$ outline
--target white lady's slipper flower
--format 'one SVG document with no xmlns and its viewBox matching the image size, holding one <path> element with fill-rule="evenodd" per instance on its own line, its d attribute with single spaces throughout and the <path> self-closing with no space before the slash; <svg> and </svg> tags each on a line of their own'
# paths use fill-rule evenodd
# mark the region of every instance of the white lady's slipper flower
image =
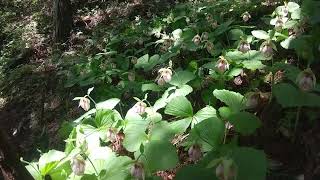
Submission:
<svg viewBox="0 0 320 180">
<path fill-rule="evenodd" d="M 209 38 L 209 33 L 207 32 L 203 32 L 201 36 L 201 41 L 207 41 Z"/>
<path fill-rule="evenodd" d="M 250 109 L 254 109 L 254 108 L 258 107 L 260 100 L 260 93 L 256 92 L 251 92 L 247 94 L 247 96 L 246 107 Z"/>
<path fill-rule="evenodd" d="M 74 174 L 78 176 L 82 176 L 84 174 L 85 168 L 85 161 L 79 158 L 75 157 L 74 157 L 71 162 L 71 167 Z"/>
<path fill-rule="evenodd" d="M 171 81 L 172 75 L 172 70 L 169 68 L 162 68 L 157 72 L 160 74 L 160 78 L 161 76 L 165 82 L 167 82 Z"/>
<path fill-rule="evenodd" d="M 245 53 L 251 50 L 250 44 L 249 43 L 245 41 L 241 41 L 239 45 L 239 46 L 238 50 L 243 53 Z"/>
<path fill-rule="evenodd" d="M 196 162 L 202 157 L 201 147 L 197 144 L 195 144 L 191 146 L 188 151 L 188 154 L 191 161 Z"/>
<path fill-rule="evenodd" d="M 139 163 L 135 163 L 131 169 L 131 176 L 135 178 L 137 180 L 145 180 L 145 174 L 143 164 Z"/>
<path fill-rule="evenodd" d="M 128 75 L 128 80 L 132 82 L 135 81 L 135 73 L 133 72 L 129 72 Z"/>
<path fill-rule="evenodd" d="M 199 45 L 201 42 L 201 38 L 198 34 L 194 36 L 192 40 L 193 41 L 195 45 Z"/>
<path fill-rule="evenodd" d="M 310 68 L 309 68 L 305 70 L 300 73 L 297 77 L 296 81 L 298 85 L 299 88 L 303 91 L 309 91 L 313 89 L 314 89 L 314 88 L 316 84 L 316 78 L 314 74 Z"/>
<path fill-rule="evenodd" d="M 271 57 L 273 54 L 273 49 L 271 43 L 270 43 L 266 41 L 267 42 L 262 43 L 261 47 L 260 48 L 260 52 L 266 57 Z"/>
<path fill-rule="evenodd" d="M 86 111 L 88 111 L 90 108 L 90 100 L 87 98 L 86 97 L 82 97 L 79 102 L 79 107 L 80 107 Z"/>
<path fill-rule="evenodd" d="M 145 112 L 147 105 L 147 104 L 141 101 L 140 101 L 136 103 L 133 108 L 134 108 L 134 112 L 135 112 L 141 115 L 141 114 L 145 113 Z"/>
<path fill-rule="evenodd" d="M 214 44 L 212 42 L 208 41 L 209 42 L 206 42 L 205 46 L 207 50 L 209 53 L 213 51 L 214 49 Z"/>
<path fill-rule="evenodd" d="M 218 72 L 223 73 L 228 70 L 229 70 L 229 65 L 228 61 L 223 57 L 221 55 L 220 58 L 217 62 L 215 66 L 217 68 Z"/>
<path fill-rule="evenodd" d="M 216 168 L 215 172 L 218 179 L 221 180 L 235 180 L 237 174 L 236 169 L 236 167 L 232 160 L 223 159 Z"/>
<path fill-rule="evenodd" d="M 244 22 L 246 22 L 250 20 L 251 19 L 251 15 L 247 12 L 246 12 L 242 14 L 242 18 Z"/>
</svg>

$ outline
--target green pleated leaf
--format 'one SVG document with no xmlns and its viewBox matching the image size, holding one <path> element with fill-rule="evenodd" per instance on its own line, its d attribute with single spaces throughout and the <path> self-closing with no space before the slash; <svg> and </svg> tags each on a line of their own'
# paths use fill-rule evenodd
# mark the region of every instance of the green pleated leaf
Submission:
<svg viewBox="0 0 320 180">
<path fill-rule="evenodd" d="M 218 148 L 222 141 L 224 134 L 224 129 L 225 129 L 223 121 L 217 118 L 211 118 L 204 120 L 194 126 L 190 133 L 187 141 L 191 144 L 198 143 L 196 144 L 201 144 L 202 147 L 204 151 L 208 151 L 214 148 Z"/>
<path fill-rule="evenodd" d="M 231 29 L 228 33 L 228 35 L 231 41 L 232 40 L 240 40 L 242 36 L 243 36 L 245 35 L 243 31 L 240 29 Z"/>
<path fill-rule="evenodd" d="M 263 40 L 269 39 L 269 36 L 267 32 L 262 30 L 253 30 L 252 32 L 251 30 L 251 34 L 255 37 L 259 39 L 265 39 Z"/>
<path fill-rule="evenodd" d="M 113 109 L 120 101 L 120 99 L 116 98 L 111 98 L 113 99 L 109 99 L 105 101 L 98 103 L 97 102 L 96 109 Z"/>
<path fill-rule="evenodd" d="M 129 176 L 130 170 L 130 165 L 131 165 L 133 161 L 128 157 L 124 156 L 119 156 L 117 157 L 116 155 L 110 148 L 106 147 L 101 147 L 97 148 L 89 154 L 89 159 L 86 160 L 85 174 L 96 174 L 96 170 L 101 179 L 112 180 L 120 180 L 124 179 Z M 91 163 L 92 161 L 93 165 Z"/>
<path fill-rule="evenodd" d="M 157 92 L 161 91 L 161 88 L 157 85 L 154 83 L 151 83 L 147 84 L 143 84 L 141 88 L 141 89 L 143 92 L 148 91 L 153 91 Z"/>
<path fill-rule="evenodd" d="M 189 126 L 190 126 L 192 119 L 192 117 L 190 117 L 176 121 L 171 122 L 170 125 L 171 128 L 175 134 L 179 134 L 184 133 Z"/>
<path fill-rule="evenodd" d="M 170 142 L 164 141 L 160 141 L 154 140 L 156 141 L 151 141 L 145 145 L 144 150 L 144 154 L 140 159 L 144 162 L 144 166 L 145 164 L 147 170 L 151 171 L 153 173 L 160 170 L 167 170 L 176 167 L 179 161 L 176 149 Z"/>
<path fill-rule="evenodd" d="M 295 87 L 290 84 L 286 83 L 282 83 L 280 84 L 276 84 L 273 89 L 273 92 L 278 102 L 284 107 L 297 107 L 301 106 L 312 107 L 320 107 L 320 96 L 313 93 L 304 92 Z"/>
<path fill-rule="evenodd" d="M 184 168 L 179 169 L 175 178 L 177 180 L 194 180 L 198 179 L 205 180 L 217 180 L 219 179 L 215 177 L 215 171 L 211 169 L 204 168 L 196 164 L 191 164 L 193 165 L 189 165 L 182 167 Z"/>
<path fill-rule="evenodd" d="M 188 71 L 180 71 L 176 73 L 172 76 L 172 77 L 171 81 L 169 83 L 176 86 L 180 86 L 184 85 L 195 78 L 195 76 L 192 72 Z"/>
<path fill-rule="evenodd" d="M 259 51 L 255 50 L 251 50 L 245 53 L 241 52 L 237 50 L 235 51 L 228 51 L 225 56 L 226 58 L 236 62 L 241 62 L 242 60 L 255 61 L 262 61 L 270 59 L 266 57 Z"/>
<path fill-rule="evenodd" d="M 55 150 L 50 150 L 50 151 L 42 155 L 39 160 L 39 169 L 41 173 L 41 175 L 45 175 L 49 173 L 50 171 L 56 167 L 59 161 L 65 157 L 66 157 L 66 154 L 63 152 Z"/>
<path fill-rule="evenodd" d="M 237 112 L 243 109 L 245 109 L 245 101 L 244 96 L 239 93 L 233 92 L 234 91 L 224 90 L 214 90 L 213 93 L 216 98 L 223 102 L 228 106 L 229 106 L 232 111 Z"/>
<path fill-rule="evenodd" d="M 193 126 L 198 123 L 206 119 L 214 117 L 217 117 L 216 110 L 216 109 L 211 106 L 206 106 L 206 107 L 198 111 L 193 117 L 192 126 Z"/>
<path fill-rule="evenodd" d="M 232 154 L 232 158 L 237 166 L 237 180 L 264 180 L 266 179 L 267 167 L 267 161 L 265 153 L 262 151 L 251 148 L 245 147 L 238 147 L 233 150 Z"/>
<path fill-rule="evenodd" d="M 301 7 L 296 3 L 294 2 L 288 2 L 288 6 L 287 4 L 288 8 L 289 13 L 290 12 L 293 12 Z"/>
<path fill-rule="evenodd" d="M 168 122 L 166 121 L 162 121 L 153 125 L 150 129 L 150 131 L 149 140 L 153 141 L 155 140 L 159 140 L 166 141 L 166 139 L 169 143 L 173 137 L 174 137 L 175 133 Z"/>
<path fill-rule="evenodd" d="M 124 130 L 125 137 L 124 140 L 123 145 L 128 151 L 133 152 L 138 150 L 141 144 L 145 142 L 147 139 L 147 135 L 145 132 L 149 123 L 148 122 L 148 121 L 144 119 L 140 116 L 138 114 L 134 114 L 133 113 L 128 116 L 127 114 L 126 118 L 127 122 L 126 126 Z"/>
<path fill-rule="evenodd" d="M 171 115 L 181 117 L 189 117 L 193 115 L 193 111 L 192 106 L 190 102 L 186 97 L 182 96 L 178 96 L 178 97 L 173 98 L 168 104 L 165 109 L 165 113 Z"/>
<path fill-rule="evenodd" d="M 261 61 L 257 61 L 245 60 L 246 61 L 242 61 L 243 67 L 247 69 L 252 70 L 254 71 L 258 69 L 262 69 L 266 67 Z"/>
<path fill-rule="evenodd" d="M 238 112 L 240 113 L 235 113 L 230 115 L 228 118 L 228 119 L 234 126 L 236 131 L 243 135 L 249 135 L 255 132 L 255 130 L 261 126 L 261 123 L 259 119 L 254 115 L 250 113 L 246 112 Z"/>
</svg>

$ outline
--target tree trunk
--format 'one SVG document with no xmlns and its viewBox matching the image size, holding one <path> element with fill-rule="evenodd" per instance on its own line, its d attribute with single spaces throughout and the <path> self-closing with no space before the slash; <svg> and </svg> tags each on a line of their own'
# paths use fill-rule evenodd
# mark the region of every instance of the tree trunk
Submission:
<svg viewBox="0 0 320 180">
<path fill-rule="evenodd" d="M 70 32 L 72 28 L 72 11 L 71 4 L 70 0 L 54 0 L 54 23 L 55 27 L 54 36 L 54 41 L 57 43 L 61 43 L 65 42 L 68 38 L 70 34 Z"/>
<path fill-rule="evenodd" d="M 2 129 L 0 129 L 0 179 L 2 178 L 5 180 L 31 180 L 33 179 L 29 172 L 27 170 L 20 161 L 19 159 L 20 159 L 18 154 L 15 150 L 14 146 L 10 143 L 8 138 L 5 132 L 4 133 Z"/>
</svg>

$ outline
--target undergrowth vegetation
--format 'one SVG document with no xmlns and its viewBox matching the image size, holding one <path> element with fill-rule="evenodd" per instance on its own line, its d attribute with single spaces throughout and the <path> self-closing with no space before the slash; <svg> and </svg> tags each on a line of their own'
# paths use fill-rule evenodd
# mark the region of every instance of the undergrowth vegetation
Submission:
<svg viewBox="0 0 320 180">
<path fill-rule="evenodd" d="M 72 121 L 64 121 L 58 133 L 64 138 L 65 150 L 50 150 L 42 153 L 38 161 L 28 162 L 22 160 L 33 177 L 38 180 L 50 178 L 54 180 L 67 179 L 108 179 L 112 180 L 133 179 L 159 179 L 170 174 L 176 179 L 261 180 L 268 178 L 272 171 L 271 157 L 267 156 L 263 150 L 263 138 L 279 135 L 294 143 L 299 139 L 299 132 L 303 128 L 312 126 L 320 118 L 320 87 L 316 80 L 319 76 L 320 32 L 320 2 L 313 0 L 300 2 L 246 1 L 239 0 L 229 1 L 220 1 L 178 3 L 165 12 L 152 12 L 152 6 L 128 19 L 118 19 L 114 24 L 112 19 L 100 19 L 103 13 L 97 9 L 92 11 L 95 20 L 108 23 L 101 23 L 90 29 L 90 24 L 75 29 L 67 43 L 69 48 L 52 56 L 52 60 L 59 68 L 59 76 L 64 78 L 64 88 L 72 88 L 79 87 L 88 91 L 84 94 L 78 94 L 73 100 L 85 111 L 82 116 Z M 16 46 L 15 41 L 8 44 L 1 50 L 10 55 L 10 46 Z M 3 53 L 2 58 L 8 57 Z"/>
</svg>

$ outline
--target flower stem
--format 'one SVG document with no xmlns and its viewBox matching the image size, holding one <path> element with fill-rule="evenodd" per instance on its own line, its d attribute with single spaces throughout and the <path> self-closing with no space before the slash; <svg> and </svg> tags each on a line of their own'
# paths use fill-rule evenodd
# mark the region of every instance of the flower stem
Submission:
<svg viewBox="0 0 320 180">
<path fill-rule="evenodd" d="M 93 163 L 87 155 L 87 158 L 93 167 L 94 170 L 96 174 L 96 176 L 99 176 L 98 172 L 95 167 Z"/>
<path fill-rule="evenodd" d="M 92 99 L 94 98 L 91 98 L 88 94 L 87 96 L 95 105 L 96 107 L 97 103 Z"/>
<path fill-rule="evenodd" d="M 301 106 L 299 106 L 297 110 L 295 123 L 294 130 L 294 134 L 296 134 L 297 129 L 300 115 L 301 111 Z"/>
<path fill-rule="evenodd" d="M 223 144 L 227 143 L 226 142 L 226 141 L 228 130 L 228 126 L 227 128 L 225 124 L 225 130 Z"/>
</svg>

